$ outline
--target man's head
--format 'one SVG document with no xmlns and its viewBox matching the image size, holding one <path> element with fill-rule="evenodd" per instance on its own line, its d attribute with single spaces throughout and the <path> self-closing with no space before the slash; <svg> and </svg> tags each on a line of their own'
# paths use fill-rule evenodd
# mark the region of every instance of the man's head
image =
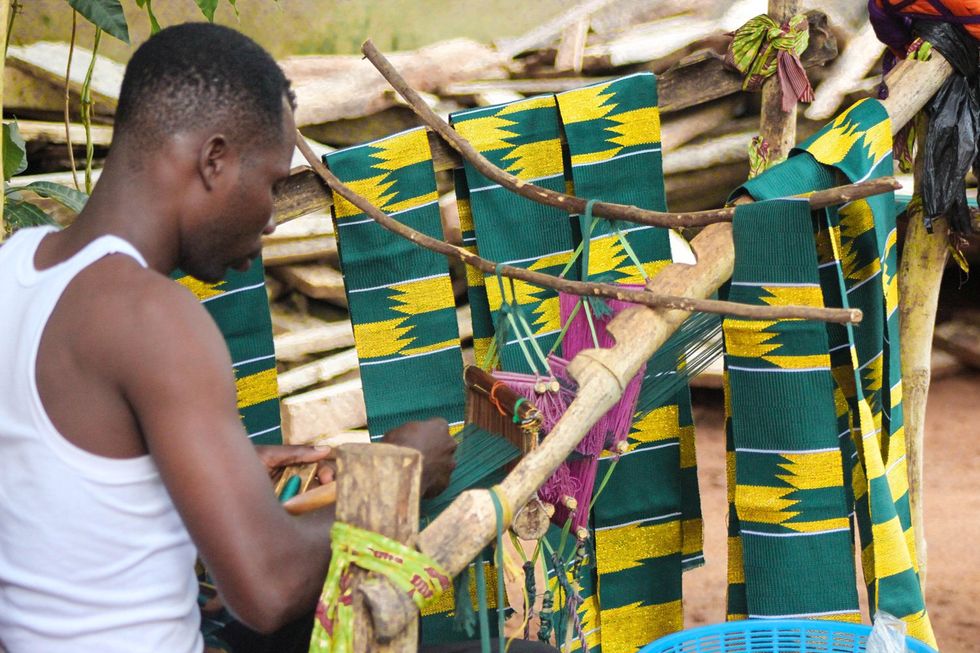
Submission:
<svg viewBox="0 0 980 653">
<path fill-rule="evenodd" d="M 178 265 L 187 272 L 205 281 L 222 279 L 228 267 L 243 267 L 259 252 L 261 232 L 269 225 L 274 185 L 287 176 L 293 147 L 293 100 L 288 81 L 272 57 L 251 39 L 229 28 L 203 23 L 191 23 L 164 29 L 139 47 L 127 66 L 117 108 L 113 149 L 121 151 L 128 167 L 152 167 L 153 176 L 171 196 L 162 198 L 175 208 L 179 244 Z"/>
</svg>

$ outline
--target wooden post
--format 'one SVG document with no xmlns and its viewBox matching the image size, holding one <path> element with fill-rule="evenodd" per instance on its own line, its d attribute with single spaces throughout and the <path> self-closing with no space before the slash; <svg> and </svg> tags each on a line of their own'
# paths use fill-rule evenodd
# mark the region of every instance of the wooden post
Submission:
<svg viewBox="0 0 980 653">
<path fill-rule="evenodd" d="M 422 459 L 420 452 L 413 449 L 378 443 L 341 445 L 337 452 L 337 492 L 336 519 L 360 528 L 372 531 L 414 547 L 417 543 L 419 519 L 420 482 Z M 354 653 L 408 653 L 418 650 L 418 610 L 407 620 L 407 627 L 384 643 L 378 642 L 372 620 L 358 587 L 367 579 L 368 573 L 356 569 L 353 575 L 354 599 Z"/>
<path fill-rule="evenodd" d="M 769 145 L 769 161 L 775 163 L 787 157 L 791 148 L 795 145 L 796 139 L 797 106 L 795 102 L 791 111 L 785 113 L 782 108 L 782 90 L 777 72 L 764 82 L 762 90 L 762 103 L 760 129 L 760 137 Z M 779 25 L 785 22 L 800 11 L 801 0 L 769 0 L 768 11 L 769 17 Z"/>
<path fill-rule="evenodd" d="M 933 221 L 933 233 L 926 232 L 921 211 L 910 211 L 898 279 L 900 300 L 899 307 L 902 368 L 902 391 L 911 520 L 915 535 L 915 552 L 923 595 L 925 591 L 927 547 L 924 531 L 923 498 L 925 415 L 931 376 L 931 353 L 940 285 L 948 255 L 947 242 L 948 226 L 945 219 Z M 927 121 L 923 115 L 918 122 L 918 145 L 915 162 L 914 177 L 915 181 L 914 196 L 921 198 L 920 186 L 924 163 L 924 146 Z"/>
</svg>

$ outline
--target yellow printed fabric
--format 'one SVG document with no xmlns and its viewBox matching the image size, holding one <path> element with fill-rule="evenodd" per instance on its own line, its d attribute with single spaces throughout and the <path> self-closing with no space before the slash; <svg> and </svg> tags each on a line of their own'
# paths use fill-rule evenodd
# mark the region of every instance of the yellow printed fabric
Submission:
<svg viewBox="0 0 980 653">
<path fill-rule="evenodd" d="M 892 192 L 814 213 L 809 229 L 776 241 L 765 228 L 745 227 L 755 240 L 766 244 L 758 256 L 774 258 L 784 251 L 815 252 L 819 286 L 824 305 L 860 308 L 865 316 L 859 326 L 822 325 L 828 349 L 811 345 L 784 354 L 820 356 L 804 361 L 783 358 L 782 335 L 768 336 L 778 329 L 758 324 L 743 329 L 733 343 L 754 356 L 746 366 L 778 366 L 787 375 L 808 374 L 794 370 L 828 368 L 833 383 L 821 391 L 820 403 L 832 405 L 841 456 L 842 490 L 856 518 L 871 612 L 884 611 L 906 620 L 911 635 L 935 647 L 935 640 L 921 593 L 908 500 L 901 392 L 895 216 Z M 744 189 L 757 199 L 782 197 L 834 186 L 837 171 L 853 182 L 892 173 L 891 126 L 885 109 L 873 99 L 855 104 L 796 149 L 793 157 L 747 183 Z M 785 460 L 769 478 L 792 484 L 795 492 L 817 492 L 833 473 L 826 462 Z M 769 496 L 776 510 L 768 517 L 782 528 L 807 529 L 815 523 L 832 530 L 834 515 L 816 515 L 784 501 L 792 496 Z M 742 560 L 729 565 L 731 573 L 744 564 L 744 586 L 731 585 L 729 615 L 745 613 L 737 598 L 748 598 L 750 615 L 753 578 L 744 523 L 736 519 L 733 537 L 741 536 Z M 735 513 L 741 496 L 754 500 L 751 488 L 742 489 L 742 457 L 738 456 L 739 438 L 735 427 Z M 760 302 L 785 301 L 806 296 L 787 294 L 777 300 L 768 281 L 753 289 Z M 807 418 L 816 395 L 800 395 L 798 403 L 767 406 L 776 413 L 808 405 Z M 729 383 L 733 427 L 740 409 L 729 361 Z M 800 269 L 800 261 L 787 261 L 783 274 Z"/>
<path fill-rule="evenodd" d="M 694 449 L 694 433 L 689 391 L 685 383 L 667 400 L 636 415 L 627 441 L 628 452 L 621 457 L 608 452 L 601 458 L 596 478 L 603 479 L 612 468 L 608 483 L 596 497 L 592 523 L 594 530 L 599 612 L 598 621 L 601 626 L 597 639 L 605 653 L 630 652 L 664 635 L 682 629 L 681 570 L 703 564 L 700 507 Z M 577 196 L 665 211 L 659 115 L 656 78 L 646 72 L 558 94 L 558 107 L 569 150 L 571 179 Z M 591 232 L 587 259 L 579 271 L 581 278 L 624 284 L 641 284 L 671 262 L 671 251 L 667 229 L 600 220 Z M 642 386 L 649 391 L 663 382 L 651 373 Z"/>
<path fill-rule="evenodd" d="M 333 212 L 367 411 L 369 432 L 375 439 L 406 421 L 440 416 L 458 427 L 463 419 L 462 359 L 448 264 L 445 257 L 423 249 L 384 229 L 340 196 L 335 194 Z M 434 171 L 425 129 L 414 129 L 373 142 L 337 151 L 324 158 L 336 176 L 387 214 L 413 228 L 439 240 L 443 238 Z"/>
</svg>

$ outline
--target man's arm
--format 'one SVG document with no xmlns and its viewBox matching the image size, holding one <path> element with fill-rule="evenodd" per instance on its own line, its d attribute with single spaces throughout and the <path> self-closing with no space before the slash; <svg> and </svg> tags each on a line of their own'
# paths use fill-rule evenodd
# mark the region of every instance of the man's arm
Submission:
<svg viewBox="0 0 980 653">
<path fill-rule="evenodd" d="M 201 556 L 215 580 L 226 606 L 245 624 L 259 631 L 270 631 L 312 608 L 322 587 L 329 560 L 329 533 L 333 518 L 331 510 L 295 517 L 286 513 L 275 499 L 267 471 L 256 455 L 239 418 L 231 361 L 224 341 L 208 314 L 190 294 L 166 279 L 144 279 L 141 301 L 131 309 L 125 338 L 116 349 L 124 364 L 119 367 L 119 384 L 136 417 L 147 446 Z"/>
</svg>

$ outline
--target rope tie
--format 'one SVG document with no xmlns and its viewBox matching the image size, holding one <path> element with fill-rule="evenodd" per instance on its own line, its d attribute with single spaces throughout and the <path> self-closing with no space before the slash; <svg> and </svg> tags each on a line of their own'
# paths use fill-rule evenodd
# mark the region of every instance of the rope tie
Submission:
<svg viewBox="0 0 980 653">
<path fill-rule="evenodd" d="M 782 90 L 782 108 L 784 112 L 791 111 L 796 101 L 809 102 L 813 100 L 813 91 L 800 58 L 809 43 L 809 27 L 805 15 L 797 14 L 781 25 L 764 13 L 750 20 L 735 32 L 725 58 L 725 64 L 745 75 L 743 90 L 758 91 L 766 79 L 777 73 Z"/>
<path fill-rule="evenodd" d="M 352 565 L 381 575 L 408 594 L 421 611 L 452 586 L 451 577 L 436 561 L 415 549 L 379 534 L 336 521 L 332 529 L 332 559 L 316 611 L 316 618 L 310 644 L 310 653 L 347 653 L 353 650 L 353 590 L 351 584 Z"/>
</svg>

